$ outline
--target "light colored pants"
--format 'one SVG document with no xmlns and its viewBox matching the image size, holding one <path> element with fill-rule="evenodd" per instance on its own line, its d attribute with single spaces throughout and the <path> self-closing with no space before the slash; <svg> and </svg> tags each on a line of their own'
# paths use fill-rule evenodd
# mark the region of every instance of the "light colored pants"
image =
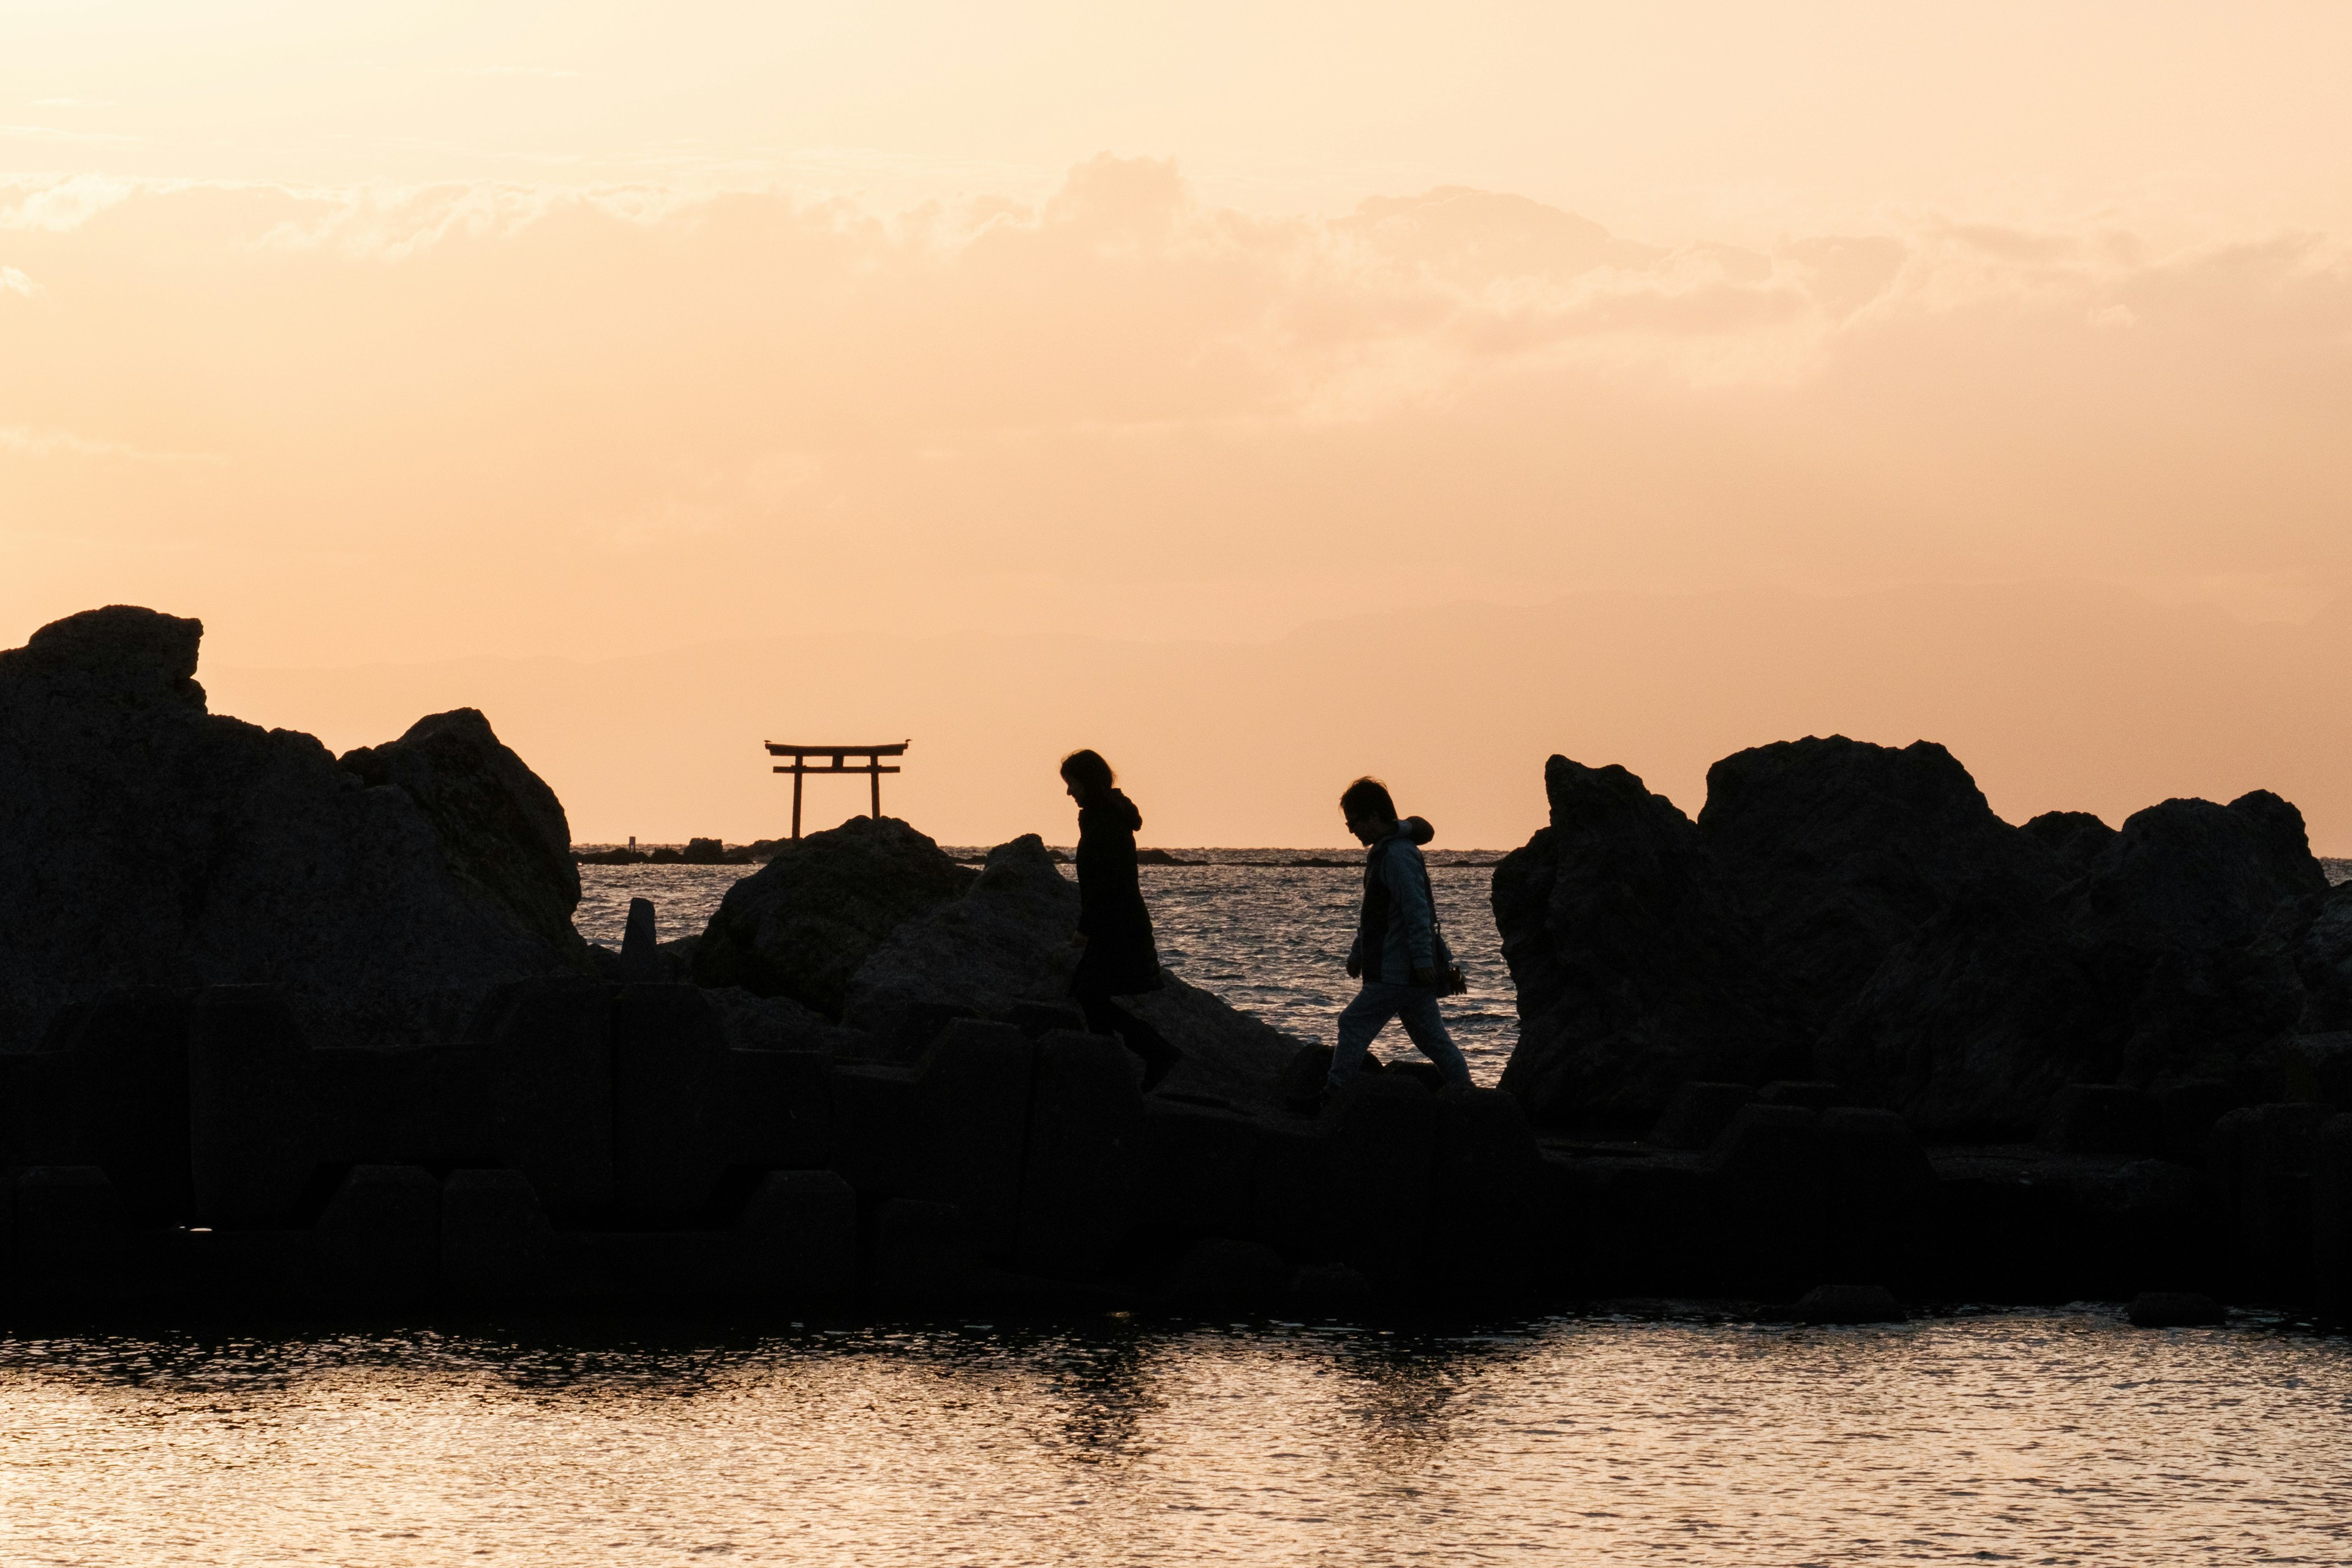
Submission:
<svg viewBox="0 0 2352 1568">
<path fill-rule="evenodd" d="M 1465 1059 L 1446 1031 L 1433 988 L 1366 980 L 1358 996 L 1339 1016 L 1335 1053 L 1326 1088 L 1336 1092 L 1357 1074 L 1370 1043 L 1391 1018 L 1401 1018 L 1411 1040 L 1424 1056 L 1437 1064 L 1448 1083 L 1466 1088 L 1472 1084 Z"/>
</svg>

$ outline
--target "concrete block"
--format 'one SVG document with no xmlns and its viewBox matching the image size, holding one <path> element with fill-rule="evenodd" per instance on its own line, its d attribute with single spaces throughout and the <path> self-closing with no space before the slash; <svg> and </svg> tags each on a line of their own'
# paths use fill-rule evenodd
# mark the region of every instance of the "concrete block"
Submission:
<svg viewBox="0 0 2352 1568">
<path fill-rule="evenodd" d="M 2096 1155 L 2152 1155 L 2161 1151 L 2166 1140 L 2157 1103 L 2144 1092 L 2126 1086 L 2077 1084 L 2063 1087 L 2053 1098 L 2042 1121 L 2039 1140 L 2044 1147 L 2065 1152 Z"/>
<path fill-rule="evenodd" d="M 184 1224 L 192 1215 L 187 1005 L 180 994 L 153 987 L 110 993 L 79 1011 L 79 1025 L 67 1047 L 73 1058 L 75 1082 L 68 1097 L 50 1103 L 45 1114 L 76 1142 L 71 1159 L 96 1164 L 107 1172 L 132 1225 L 150 1227 Z"/>
<path fill-rule="evenodd" d="M 961 1210 L 976 1260 L 992 1266 L 1009 1266 L 1016 1252 L 1035 1047 L 1012 1024 L 959 1020 L 950 1023 L 932 1044 L 918 1073 L 916 1090 L 920 1193 L 932 1200 L 952 1203 Z"/>
<path fill-rule="evenodd" d="M 2352 1113 L 2333 1115 L 2321 1128 L 2316 1142 L 2312 1193 L 2313 1242 L 2312 1253 L 2315 1297 L 2324 1317 L 2335 1323 L 2352 1321 Z"/>
<path fill-rule="evenodd" d="M 1981 1163 L 1939 1170 L 1932 1202 L 1932 1238 L 1919 1259 L 1921 1294 L 1938 1299 L 2026 1304 L 2057 1302 L 2078 1298 L 2074 1286 L 2081 1274 L 2076 1241 L 2080 1234 L 2068 1185 L 2028 1166 L 2001 1168 Z"/>
<path fill-rule="evenodd" d="M 530 1178 L 518 1170 L 462 1169 L 451 1172 L 441 1186 L 440 1271 L 443 1291 L 458 1301 L 474 1304 L 551 1300 L 566 1293 L 556 1237 Z"/>
<path fill-rule="evenodd" d="M 1755 1090 L 1745 1085 L 1706 1082 L 1686 1082 L 1677 1090 L 1648 1136 L 1648 1142 L 1668 1149 L 1701 1151 L 1711 1147 L 1740 1109 L 1755 1098 Z"/>
<path fill-rule="evenodd" d="M 2335 1115 L 2330 1107 L 2309 1102 L 2284 1102 L 2233 1110 L 2217 1125 L 2213 1142 L 2238 1237 L 2230 1293 L 2242 1300 L 2287 1303 L 2307 1299 L 2313 1285 L 2313 1180 L 2322 1126 Z"/>
<path fill-rule="evenodd" d="M 1919 1254 L 1934 1226 L 1934 1170 L 1910 1125 L 1893 1111 L 1855 1108 L 1836 1108 L 1822 1112 L 1823 1269 L 1834 1280 L 1879 1282 L 1903 1291 L 1917 1285 Z"/>
<path fill-rule="evenodd" d="M 127 1210 L 107 1173 L 94 1165 L 30 1167 L 15 1181 L 16 1281 L 21 1300 L 80 1303 L 114 1303 L 153 1292 L 160 1280 L 141 1278 L 140 1263 L 154 1261 L 135 1256 Z"/>
<path fill-rule="evenodd" d="M 877 1305 L 886 1311 L 950 1310 L 966 1291 L 975 1262 L 969 1229 L 958 1206 L 951 1204 L 905 1198 L 884 1201 L 876 1211 L 872 1276 Z"/>
<path fill-rule="evenodd" d="M 709 1203 L 727 1164 L 726 1137 L 731 1120 L 721 1101 L 730 1076 L 729 1048 L 720 1021 L 699 989 L 684 984 L 644 984 L 625 986 L 611 1003 L 614 1186 L 617 1212 L 626 1222 L 677 1222 Z"/>
<path fill-rule="evenodd" d="M 819 1051 L 730 1050 L 725 1065 L 726 1085 L 721 1097 L 728 1164 L 739 1168 L 816 1171 L 833 1160 L 832 1059 Z"/>
<path fill-rule="evenodd" d="M 1146 1100 L 1141 1131 L 1139 1218 L 1142 1224 L 1193 1235 L 1250 1236 L 1257 1230 L 1258 1211 L 1254 1191 L 1260 1137 L 1258 1126 L 1244 1115 L 1152 1097 Z"/>
<path fill-rule="evenodd" d="M 1434 1208 L 1427 1226 L 1432 1272 L 1419 1293 L 1443 1297 L 1524 1290 L 1534 1282 L 1536 1242 L 1533 1219 L 1541 1154 L 1517 1098 L 1495 1089 L 1448 1089 L 1438 1096 L 1432 1175 Z"/>
<path fill-rule="evenodd" d="M 353 1167 L 328 1204 L 314 1231 L 319 1289 L 331 1300 L 367 1307 L 403 1305 L 431 1299 L 438 1288 L 441 1245 L 442 1195 L 440 1181 L 422 1166 L 365 1164 Z"/>
<path fill-rule="evenodd" d="M 1819 1114 L 1797 1106 L 1752 1103 L 1740 1109 L 1709 1150 L 1702 1165 L 1711 1190 L 1706 1276 L 1712 1289 L 1784 1301 L 1822 1280 L 1823 1271 L 1825 1144 Z"/>
<path fill-rule="evenodd" d="M 829 1094 L 833 1125 L 833 1164 L 867 1202 L 915 1194 L 922 1187 L 915 1069 L 866 1064 L 835 1064 L 830 1073 Z"/>
<path fill-rule="evenodd" d="M 193 1209 L 205 1226 L 259 1228 L 292 1225 L 312 1173 L 320 1161 L 324 1130 L 306 1041 L 280 988 L 262 985 L 214 986 L 198 993 L 189 1010 L 189 1140 Z"/>
<path fill-rule="evenodd" d="M 604 1214 L 614 1200 L 612 1060 L 609 1023 L 614 987 L 583 979 L 562 977 L 513 982 L 492 994 L 469 1030 L 469 1041 L 489 1053 L 483 1064 L 488 1140 L 507 1165 L 526 1174 L 551 1219 L 565 1224 Z"/>
<path fill-rule="evenodd" d="M 1108 1269 L 1136 1216 L 1143 1106 L 1129 1054 L 1116 1038 L 1054 1030 L 1036 1040 L 1034 1079 L 1023 1184 L 1017 1250 L 1020 1270 L 1050 1278 L 1083 1280 Z"/>
<path fill-rule="evenodd" d="M 1197 1241 L 1183 1256 L 1170 1278 L 1166 1293 L 1169 1304 L 1177 1310 L 1198 1313 L 1227 1313 L 1267 1310 L 1278 1304 L 1291 1273 L 1280 1254 L 1265 1243 L 1213 1236 Z"/>
<path fill-rule="evenodd" d="M 1702 1228 L 1708 1190 L 1696 1162 L 1686 1157 L 1650 1155 L 1595 1156 L 1548 1151 L 1538 1177 L 1535 1265 L 1539 1283 L 1560 1294 L 1582 1297 L 1671 1294 L 1694 1289 L 1706 1252 Z"/>
<path fill-rule="evenodd" d="M 854 1300 L 856 1288 L 858 1226 L 856 1194 L 846 1180 L 832 1171 L 781 1171 L 769 1173 L 746 1208 L 737 1229 L 737 1279 L 740 1291 L 756 1300 L 820 1311 L 845 1310 Z"/>
</svg>

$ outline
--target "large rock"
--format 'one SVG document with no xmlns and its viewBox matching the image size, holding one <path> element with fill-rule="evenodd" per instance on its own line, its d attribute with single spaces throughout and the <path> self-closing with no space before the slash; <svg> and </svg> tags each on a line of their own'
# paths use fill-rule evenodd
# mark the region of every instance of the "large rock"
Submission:
<svg viewBox="0 0 2352 1568">
<path fill-rule="evenodd" d="M 1715 864 L 1756 922 L 1767 966 L 1790 983 L 1805 1024 L 1817 1033 L 1829 1027 L 1894 952 L 1963 900 L 2006 909 L 2027 907 L 2056 880 L 2055 857 L 1995 816 L 1968 771 L 1941 746 L 1923 741 L 1899 750 L 1833 736 L 1764 745 L 1727 757 L 1709 769 L 1707 801 L 1696 823 Z"/>
<path fill-rule="evenodd" d="M 927 837 L 898 818 L 861 817 L 782 847 L 765 868 L 731 887 L 693 952 L 693 978 L 704 986 L 740 986 L 758 995 L 791 998 L 836 1021 L 842 1017 L 853 976 L 898 927 L 960 896 L 975 879 Z"/>
<path fill-rule="evenodd" d="M 1832 737 L 1760 747 L 1717 763 L 1696 831 L 1620 770 L 1548 765 L 1555 823 L 1497 868 L 1495 906 L 1519 991 L 1523 1037 L 1504 1079 L 1543 1121 L 1618 1120 L 1589 1111 L 1627 1084 L 1646 1099 L 1687 1079 L 1759 1082 L 1756 1058 L 1706 1054 L 1693 1042 L 1782 1039 L 1781 981 L 1820 1070 L 1861 1100 L 1899 1110 L 1925 1134 L 1949 1139 L 2030 1138 L 2057 1091 L 2071 1084 L 2220 1090 L 2223 1100 L 2275 1098 L 2295 1068 L 2294 1038 L 2352 1026 L 2352 900 L 2329 893 L 2294 806 L 2263 791 L 2227 805 L 2176 799 L 2135 815 L 2118 831 L 2084 814 L 2052 813 L 2015 829 L 1996 817 L 1964 768 L 1941 748 L 1923 742 L 1898 750 Z"/>
<path fill-rule="evenodd" d="M 1028 835 L 992 849 L 969 890 L 898 926 L 878 943 L 851 978 L 840 1015 L 845 1023 L 892 1040 L 902 1037 L 924 1006 L 962 1007 L 981 1015 L 999 1015 L 1018 1004 L 1064 1001 L 1081 947 L 1077 931 L 1078 893 L 1076 885 L 1059 871 L 1037 835 Z"/>
<path fill-rule="evenodd" d="M 119 986 L 279 982 L 320 1043 L 412 1037 L 459 999 L 503 980 L 574 967 L 583 957 L 568 920 L 577 884 L 551 851 L 569 845 L 560 805 L 474 713 L 443 715 L 378 752 L 380 775 L 343 767 L 312 737 L 209 714 L 195 676 L 200 622 L 115 605 L 41 627 L 23 648 L 0 652 L 0 1041 L 25 1042 L 57 1008 Z"/>
<path fill-rule="evenodd" d="M 2294 958 L 2305 992 L 2305 1013 L 2301 1028 L 2309 1033 L 2352 1029 L 2352 881 L 2336 885 L 2318 904 L 2315 919 L 2298 941 Z"/>
<path fill-rule="evenodd" d="M 518 925 L 555 945 L 570 948 L 577 940 L 571 919 L 582 893 L 565 814 L 553 791 L 497 738 L 484 714 L 468 707 L 419 720 L 397 742 L 345 752 L 339 763 L 372 787 L 390 785 L 405 794 L 433 828 L 451 873 L 466 887 L 509 914 Z"/>
<path fill-rule="evenodd" d="M 1805 1077 L 1802 1041 L 1791 1026 L 1782 997 L 1759 963 L 1760 942 L 1688 818 L 1622 767 L 1591 768 L 1555 755 L 1544 769 L 1552 824 L 1499 863 L 1493 882 L 1493 908 L 1518 996 L 1521 1037 L 1501 1080 L 1538 1122 L 1638 1131 L 1654 1123 L 1681 1084 L 1695 1079 L 1759 1082 L 1769 1077 Z"/>
<path fill-rule="evenodd" d="M 1067 1005 L 1070 982 L 1083 944 L 1077 930 L 1078 891 L 1034 834 L 995 847 L 967 892 L 900 926 L 871 953 L 849 984 L 842 1022 L 918 1055 L 940 1022 L 955 1014 L 1014 1017 L 1025 1007 Z M 1300 1043 L 1163 969 L 1160 991 L 1120 999 L 1120 1005 L 1161 1033 L 1183 1058 L 1161 1086 L 1161 1091 L 1209 1096 L 1249 1106 L 1270 1106 L 1276 1099 L 1277 1074 Z"/>
<path fill-rule="evenodd" d="M 2120 1084 L 2146 1089 L 2219 1079 L 2259 1098 L 2307 1006 L 2295 952 L 2326 889 L 2294 806 L 2263 791 L 2228 805 L 2177 799 L 2136 814 L 2088 857 L 2078 878 L 2042 884 L 2025 899 L 1983 879 L 1957 887 L 1946 910 L 1887 955 L 1862 992 L 1830 1026 L 1822 1058 L 1844 1081 L 1904 1110 L 1928 1133 L 1944 1137 L 2023 1137 L 2040 1121 L 2052 1097 L 2067 1084 Z"/>
</svg>

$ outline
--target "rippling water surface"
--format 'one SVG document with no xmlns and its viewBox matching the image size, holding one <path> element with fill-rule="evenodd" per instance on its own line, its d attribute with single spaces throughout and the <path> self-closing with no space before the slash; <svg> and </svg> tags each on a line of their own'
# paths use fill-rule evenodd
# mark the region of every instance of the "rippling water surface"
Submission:
<svg viewBox="0 0 2352 1568">
<path fill-rule="evenodd" d="M 2079 1564 L 2333 1563 L 2352 1556 L 2352 1350 L 2341 1342 L 2237 1330 L 2139 1332 L 2092 1313 L 1945 1320 L 1877 1330 L 1791 1330 L 1688 1321 L 1558 1320 L 1445 1335 L 1347 1327 L 1139 1328 L 1110 1319 L 1078 1331 L 1024 1333 L 978 1327 L 656 1341 L 435 1333 L 241 1340 L 94 1336 L 0 1342 L 0 1561 L 16 1563 L 572 1563 L 711 1560 L 754 1563 L 1464 1563 L 1513 1561 L 1752 1564 L 1984 1561 Z"/>
<path fill-rule="evenodd" d="M 1163 962 L 1181 974 L 1276 1026 L 1318 1042 L 1329 1040 L 1332 1017 L 1356 989 L 1343 973 L 1361 890 L 1360 863 L 1330 868 L 1235 864 L 1142 868 Z M 1481 1084 L 1496 1080 L 1517 1037 L 1515 998 L 1488 904 L 1491 867 L 1438 862 L 1430 867 L 1442 922 L 1473 986 L 1468 994 L 1444 1002 L 1449 1028 Z M 574 922 L 587 938 L 617 947 L 630 898 L 654 899 L 664 940 L 700 931 L 730 886 L 749 869 L 738 867 L 583 867 L 583 896 Z M 1349 858 L 1345 851 L 1206 851 L 1222 857 Z M 1393 1025 L 1376 1047 L 1386 1055 L 1412 1050 Z"/>
</svg>

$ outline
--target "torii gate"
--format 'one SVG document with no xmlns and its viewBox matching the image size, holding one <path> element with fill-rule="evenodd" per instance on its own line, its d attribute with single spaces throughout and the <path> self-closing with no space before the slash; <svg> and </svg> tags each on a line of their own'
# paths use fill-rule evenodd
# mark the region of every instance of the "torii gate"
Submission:
<svg viewBox="0 0 2352 1568">
<path fill-rule="evenodd" d="M 767 752 L 772 756 L 793 758 L 791 765 L 776 765 L 771 772 L 793 775 L 792 841 L 801 839 L 801 813 L 803 778 L 808 775 L 869 775 L 871 785 L 872 816 L 880 817 L 879 777 L 883 773 L 902 772 L 900 766 L 882 764 L 880 758 L 903 756 L 911 741 L 905 741 L 892 745 L 801 745 L 764 742 Z M 805 760 L 811 755 L 830 757 L 831 766 L 810 766 Z M 845 758 L 856 755 L 867 759 L 863 766 L 845 765 Z"/>
</svg>

